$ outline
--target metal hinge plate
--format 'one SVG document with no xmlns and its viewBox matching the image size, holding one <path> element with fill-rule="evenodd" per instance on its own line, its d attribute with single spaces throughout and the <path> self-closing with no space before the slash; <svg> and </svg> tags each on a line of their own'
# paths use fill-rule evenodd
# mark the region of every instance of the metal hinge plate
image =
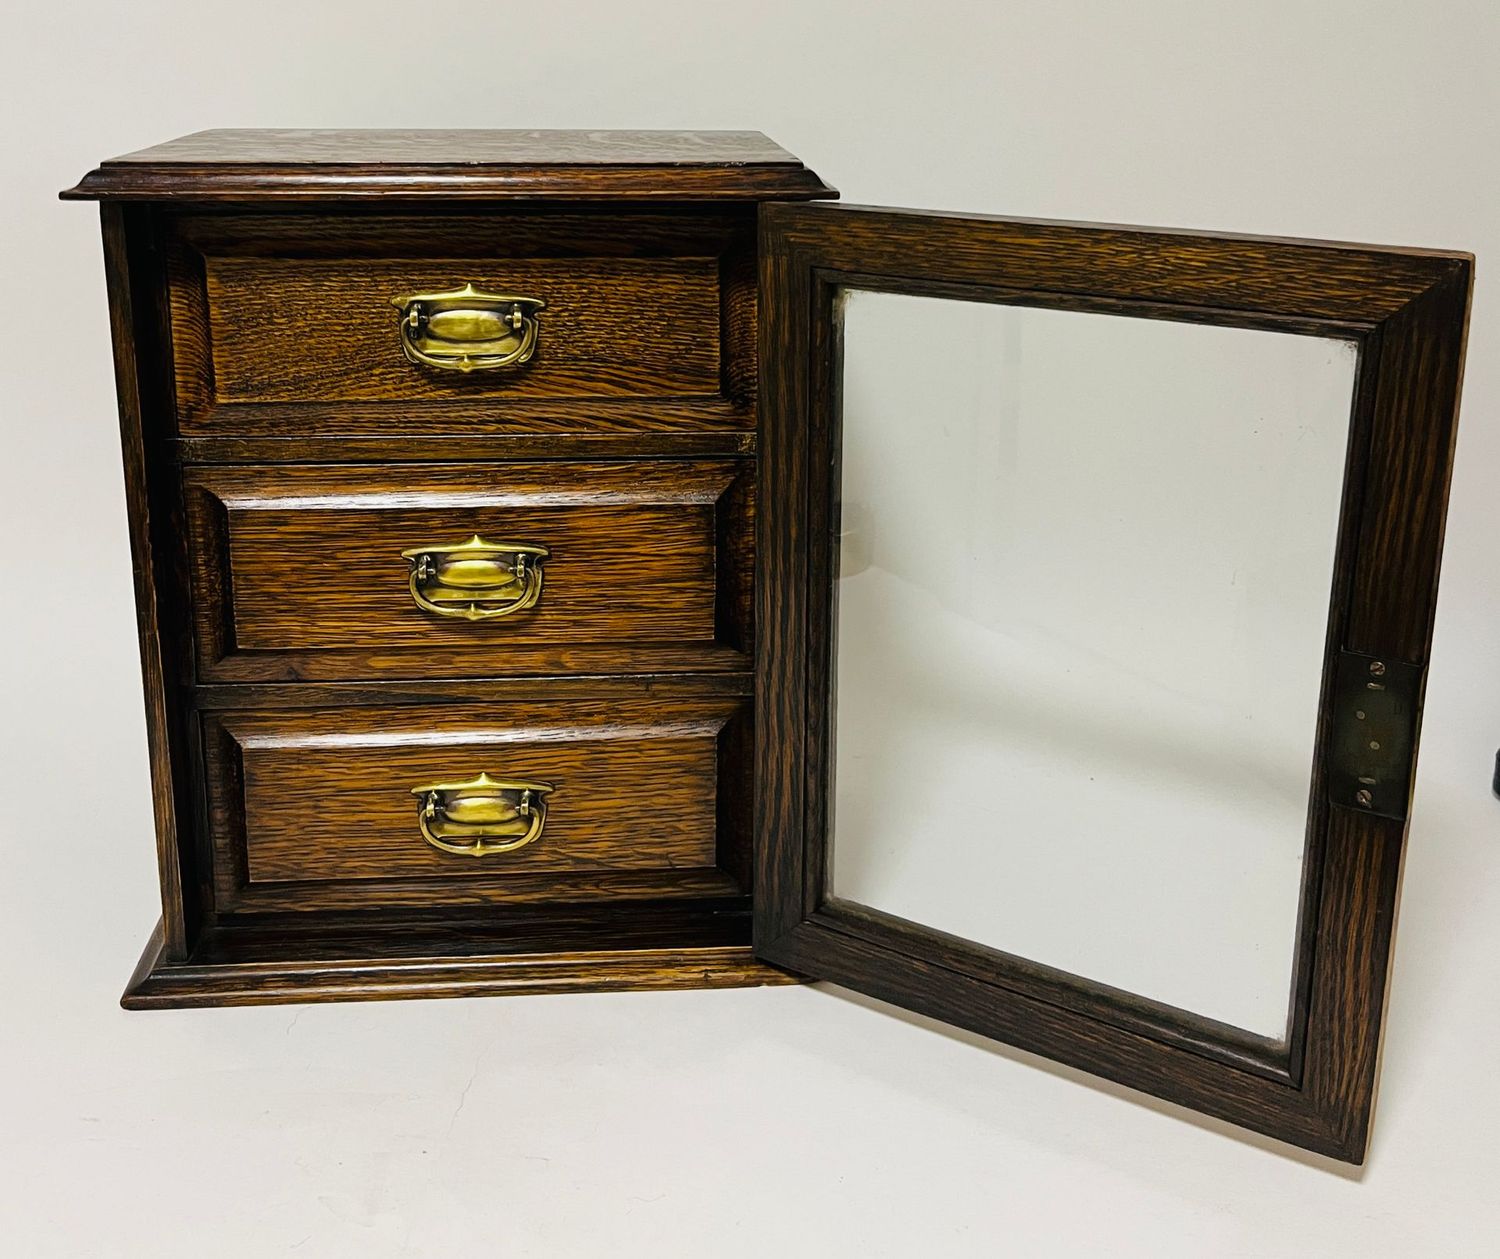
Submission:
<svg viewBox="0 0 1500 1259">
<path fill-rule="evenodd" d="M 1406 819 L 1411 786 L 1422 674 L 1422 667 L 1344 651 L 1339 657 L 1334 686 L 1329 781 L 1331 802 L 1400 821 Z"/>
</svg>

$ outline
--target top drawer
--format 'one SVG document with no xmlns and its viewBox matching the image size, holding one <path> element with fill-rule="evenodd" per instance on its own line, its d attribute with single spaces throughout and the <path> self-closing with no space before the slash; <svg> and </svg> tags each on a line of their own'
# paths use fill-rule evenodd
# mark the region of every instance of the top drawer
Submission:
<svg viewBox="0 0 1500 1259">
<path fill-rule="evenodd" d="M 498 210 L 482 216 L 179 216 L 167 221 L 168 292 L 179 432 L 188 436 L 338 436 L 752 428 L 755 363 L 753 220 L 743 213 L 578 215 Z"/>
</svg>

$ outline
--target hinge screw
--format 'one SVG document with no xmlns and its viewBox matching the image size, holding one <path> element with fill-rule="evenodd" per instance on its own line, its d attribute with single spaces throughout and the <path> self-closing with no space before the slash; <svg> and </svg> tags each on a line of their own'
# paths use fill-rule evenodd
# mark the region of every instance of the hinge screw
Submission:
<svg viewBox="0 0 1500 1259">
<path fill-rule="evenodd" d="M 1373 794 L 1367 789 L 1361 789 L 1356 792 L 1355 797 L 1357 803 L 1364 807 L 1370 807 L 1373 802 Z"/>
<path fill-rule="evenodd" d="M 1383 662 L 1377 660 L 1371 662 L 1369 666 L 1369 671 L 1372 676 L 1379 677 L 1384 675 L 1387 671 L 1386 666 Z"/>
</svg>

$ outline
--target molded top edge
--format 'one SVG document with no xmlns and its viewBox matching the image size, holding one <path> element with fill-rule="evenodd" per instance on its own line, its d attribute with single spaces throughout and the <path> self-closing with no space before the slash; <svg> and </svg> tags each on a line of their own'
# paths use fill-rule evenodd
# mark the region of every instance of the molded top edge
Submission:
<svg viewBox="0 0 1500 1259">
<path fill-rule="evenodd" d="M 837 195 L 798 159 L 757 131 L 363 130 L 218 129 L 199 132 L 106 161 L 61 196 L 65 199 L 197 200 L 335 200 L 371 198 L 568 199 L 807 199 Z"/>
</svg>

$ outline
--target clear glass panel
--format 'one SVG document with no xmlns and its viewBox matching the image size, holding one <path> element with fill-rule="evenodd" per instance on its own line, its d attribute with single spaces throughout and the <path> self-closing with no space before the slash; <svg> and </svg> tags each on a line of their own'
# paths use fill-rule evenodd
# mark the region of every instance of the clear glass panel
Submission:
<svg viewBox="0 0 1500 1259">
<path fill-rule="evenodd" d="M 837 624 L 833 895 L 1273 1038 L 1286 1034 L 1314 732 L 1355 361 L 1352 342 L 1240 329 L 849 290 L 844 294 L 843 441 Z"/>
</svg>

